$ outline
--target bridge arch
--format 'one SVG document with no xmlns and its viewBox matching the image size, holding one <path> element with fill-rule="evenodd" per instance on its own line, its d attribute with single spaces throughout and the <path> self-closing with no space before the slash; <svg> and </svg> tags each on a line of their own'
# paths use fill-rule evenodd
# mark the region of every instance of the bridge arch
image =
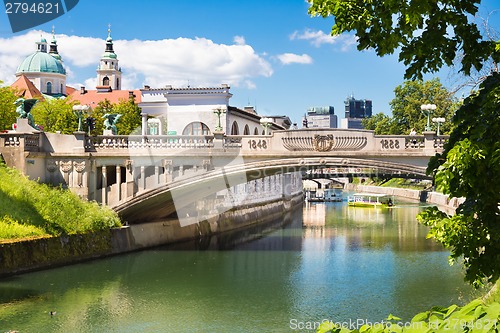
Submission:
<svg viewBox="0 0 500 333">
<path fill-rule="evenodd" d="M 395 177 L 401 174 L 411 174 L 418 178 L 426 178 L 425 167 L 420 167 L 410 164 L 369 159 L 330 157 L 302 158 L 275 159 L 260 161 L 251 161 L 243 164 L 229 165 L 201 173 L 197 175 L 178 179 L 168 184 L 161 185 L 156 188 L 139 193 L 134 197 L 114 207 L 123 219 L 131 223 L 136 223 L 144 220 L 149 221 L 161 220 L 173 214 L 184 205 L 189 205 L 219 191 L 227 189 L 228 184 L 234 185 L 278 174 L 287 174 L 308 171 L 320 167 L 347 168 L 351 167 L 364 168 L 371 168 L 393 173 Z M 174 204 L 173 192 L 176 198 Z"/>
</svg>

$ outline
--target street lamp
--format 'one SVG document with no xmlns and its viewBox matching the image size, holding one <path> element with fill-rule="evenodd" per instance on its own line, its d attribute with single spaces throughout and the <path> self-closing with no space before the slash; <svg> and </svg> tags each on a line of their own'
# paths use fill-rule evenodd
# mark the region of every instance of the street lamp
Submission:
<svg viewBox="0 0 500 333">
<path fill-rule="evenodd" d="M 221 125 L 221 114 L 225 113 L 226 112 L 225 108 L 222 108 L 221 107 L 213 109 L 213 111 L 218 117 L 218 126 L 216 126 L 215 131 L 218 132 L 222 132 L 223 130 L 222 126 Z"/>
<path fill-rule="evenodd" d="M 72 109 L 73 109 L 74 113 L 78 118 L 78 132 L 82 132 L 83 131 L 82 120 L 84 113 L 87 113 L 89 106 L 87 105 L 74 105 Z"/>
<path fill-rule="evenodd" d="M 423 113 L 423 114 L 427 116 L 427 124 L 425 128 L 425 131 L 431 131 L 432 129 L 430 125 L 430 115 L 435 109 L 436 111 L 436 105 L 434 104 L 423 104 L 422 106 L 421 104 L 421 109 Z"/>
<path fill-rule="evenodd" d="M 445 118 L 441 117 L 437 117 L 439 118 L 432 118 L 432 121 L 437 123 L 437 136 L 441 135 L 440 134 L 440 124 L 445 122 Z"/>
<path fill-rule="evenodd" d="M 272 125 L 273 119 L 266 117 L 264 117 L 260 119 L 260 124 L 264 127 L 265 133 L 265 135 L 268 135 L 268 130 L 271 126 Z"/>
</svg>

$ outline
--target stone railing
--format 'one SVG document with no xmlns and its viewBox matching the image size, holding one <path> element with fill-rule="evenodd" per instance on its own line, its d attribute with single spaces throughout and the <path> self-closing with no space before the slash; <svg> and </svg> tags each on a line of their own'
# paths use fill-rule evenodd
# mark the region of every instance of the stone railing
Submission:
<svg viewBox="0 0 500 333">
<path fill-rule="evenodd" d="M 184 149 L 201 148 L 209 148 L 213 147 L 213 136 L 149 136 L 133 135 L 125 136 L 115 135 L 113 136 L 104 136 L 86 137 L 85 144 L 85 150 L 108 149 L 125 149 L 162 148 L 180 148 Z"/>
<path fill-rule="evenodd" d="M 26 133 L 14 133 L 2 133 L 0 136 L 0 148 L 8 148 L 19 147 L 26 151 L 39 151 L 41 146 L 40 141 L 40 133 L 34 133 L 30 134 Z"/>
<path fill-rule="evenodd" d="M 282 138 L 283 146 L 290 151 L 318 151 L 343 150 L 354 151 L 359 150 L 366 146 L 368 139 L 364 136 L 358 136 L 354 135 L 350 136 L 334 136 L 330 134 L 324 135 L 315 134 L 314 136 L 304 136 L 284 137 Z"/>
</svg>

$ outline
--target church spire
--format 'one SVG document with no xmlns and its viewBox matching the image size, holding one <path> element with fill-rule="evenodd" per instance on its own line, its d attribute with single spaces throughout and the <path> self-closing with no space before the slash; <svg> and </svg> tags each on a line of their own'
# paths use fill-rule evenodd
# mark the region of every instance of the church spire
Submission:
<svg viewBox="0 0 500 333">
<path fill-rule="evenodd" d="M 108 36 L 106 40 L 106 46 L 105 53 L 110 53 L 114 54 L 113 45 L 113 43 L 111 35 L 111 30 L 110 28 L 111 26 L 112 25 L 108 24 Z M 116 59 L 116 54 L 115 57 Z"/>
<path fill-rule="evenodd" d="M 104 54 L 101 56 L 100 63 L 98 67 L 97 72 L 98 86 L 107 87 L 113 90 L 121 90 L 121 70 L 118 65 L 118 59 L 116 54 L 113 49 L 113 41 L 111 35 L 111 26 L 109 23 L 108 28 L 108 35 L 106 41 L 106 46 Z"/>
<path fill-rule="evenodd" d="M 58 52 L 57 43 L 55 36 L 55 33 L 54 26 L 52 26 L 52 40 L 50 44 L 50 48 L 49 53 L 51 55 L 55 58 L 60 61 L 62 61 L 62 59 Z"/>
</svg>

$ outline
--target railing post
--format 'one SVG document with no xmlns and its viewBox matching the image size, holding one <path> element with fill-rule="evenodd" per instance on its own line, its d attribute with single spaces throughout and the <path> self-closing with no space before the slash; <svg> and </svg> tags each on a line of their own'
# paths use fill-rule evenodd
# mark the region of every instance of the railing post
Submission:
<svg viewBox="0 0 500 333">
<path fill-rule="evenodd" d="M 433 153 L 435 152 L 435 138 L 436 132 L 434 131 L 425 131 L 423 132 L 424 138 L 424 149 L 426 152 Z"/>
<path fill-rule="evenodd" d="M 215 133 L 214 131 L 214 149 L 223 149 L 224 147 L 224 132 L 220 131 L 216 131 Z"/>
</svg>

